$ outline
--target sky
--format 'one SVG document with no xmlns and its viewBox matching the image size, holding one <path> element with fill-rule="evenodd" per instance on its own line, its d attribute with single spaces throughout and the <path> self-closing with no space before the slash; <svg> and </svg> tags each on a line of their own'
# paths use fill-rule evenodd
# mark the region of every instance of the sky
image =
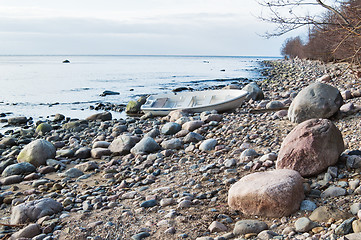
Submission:
<svg viewBox="0 0 361 240">
<path fill-rule="evenodd" d="M 280 49 L 285 39 L 296 34 L 291 34 L 277 38 L 266 39 L 261 35 L 275 26 L 260 21 L 257 17 L 261 15 L 262 9 L 255 0 L 101 0 L 11 0 L 0 0 L 0 55 L 30 55 L 34 54 L 79 55 L 99 54 L 124 55 L 208 55 L 231 56 L 280 56 Z"/>
</svg>

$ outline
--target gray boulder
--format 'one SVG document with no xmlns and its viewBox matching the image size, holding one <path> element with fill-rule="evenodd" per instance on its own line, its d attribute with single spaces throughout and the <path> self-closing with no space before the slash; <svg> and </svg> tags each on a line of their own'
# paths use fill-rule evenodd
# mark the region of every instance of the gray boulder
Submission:
<svg viewBox="0 0 361 240">
<path fill-rule="evenodd" d="M 6 177 L 14 175 L 23 175 L 29 173 L 35 172 L 36 170 L 35 166 L 27 162 L 23 162 L 21 163 L 13 164 L 6 167 L 2 173 L 2 177 Z"/>
<path fill-rule="evenodd" d="M 162 142 L 161 145 L 164 149 L 180 149 L 182 147 L 182 143 L 180 139 L 176 138 L 168 140 Z"/>
<path fill-rule="evenodd" d="M 288 117 L 291 121 L 296 123 L 300 123 L 306 120 L 314 118 L 328 118 L 335 114 L 340 108 L 343 104 L 343 100 L 341 94 L 338 89 L 331 86 L 327 84 L 317 82 L 312 84 L 300 91 L 296 97 L 292 102 L 288 111 Z"/>
<path fill-rule="evenodd" d="M 108 147 L 111 152 L 114 153 L 118 154 L 123 155 L 130 153 L 130 150 L 135 146 L 137 142 L 137 138 L 135 138 L 131 136 L 123 135 L 120 136 L 114 140 L 112 142 L 109 147 Z"/>
<path fill-rule="evenodd" d="M 139 142 L 131 149 L 131 153 L 136 154 L 152 153 L 155 152 L 160 149 L 160 147 L 158 143 L 152 138 L 148 137 L 145 137 Z"/>
<path fill-rule="evenodd" d="M 250 99 L 257 100 L 262 100 L 264 98 L 264 94 L 263 92 L 255 82 L 252 82 L 248 84 L 241 90 L 247 91 L 248 93 L 247 98 L 245 99 L 250 100 Z"/>
<path fill-rule="evenodd" d="M 183 142 L 185 143 L 189 143 L 193 142 L 196 143 L 200 141 L 204 140 L 204 137 L 201 135 L 197 133 L 193 132 L 190 132 L 184 137 Z"/>
<path fill-rule="evenodd" d="M 90 158 L 91 156 L 91 148 L 87 147 L 83 147 L 79 148 L 75 153 L 74 156 L 76 158 L 83 159 Z"/>
<path fill-rule="evenodd" d="M 303 176 L 310 176 L 318 174 L 325 170 L 330 166 L 335 165 L 340 155 L 344 150 L 344 142 L 341 133 L 331 121 L 326 119 L 312 119 L 303 122 L 295 127 L 286 137 L 282 143 L 276 164 L 276 169 L 292 169 L 298 171 Z"/>
<path fill-rule="evenodd" d="M 18 162 L 27 162 L 32 164 L 36 167 L 46 164 L 46 160 L 55 157 L 56 151 L 55 147 L 49 142 L 45 140 L 41 139 L 38 139 L 34 141 L 25 146 L 23 150 L 20 153 L 17 158 Z"/>
<path fill-rule="evenodd" d="M 181 130 L 181 125 L 177 123 L 173 122 L 168 122 L 170 123 L 166 123 L 161 129 L 161 133 L 167 135 L 171 135 L 175 134 Z"/>
<path fill-rule="evenodd" d="M 54 200 L 49 198 L 44 198 L 46 199 L 42 199 L 23 203 L 13 207 L 10 220 L 10 224 L 23 224 L 28 221 L 29 221 L 33 222 L 42 217 L 52 215 L 62 211 L 62 204 Z"/>
</svg>

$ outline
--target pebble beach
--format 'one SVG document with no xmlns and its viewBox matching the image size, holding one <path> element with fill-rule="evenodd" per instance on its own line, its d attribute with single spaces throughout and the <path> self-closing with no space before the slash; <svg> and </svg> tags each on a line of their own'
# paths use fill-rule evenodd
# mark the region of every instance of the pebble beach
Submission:
<svg viewBox="0 0 361 240">
<path fill-rule="evenodd" d="M 218 239 L 302 239 L 306 240 L 327 239 L 361 239 L 361 187 L 360 183 L 361 151 L 359 144 L 361 137 L 360 127 L 361 95 L 360 81 L 354 75 L 348 64 L 342 63 L 325 64 L 321 62 L 295 59 L 264 61 L 261 71 L 264 78 L 256 82 L 263 94 L 263 99 L 249 99 L 239 108 L 227 113 L 208 112 L 192 114 L 179 113 L 164 117 L 141 116 L 115 120 L 108 112 L 100 112 L 85 119 L 75 120 L 59 114 L 49 119 L 32 124 L 26 117 L 7 118 L 7 124 L 16 126 L 16 130 L 6 131 L 0 140 L 0 239 L 94 239 L 190 239 L 207 240 Z M 340 110 L 329 118 L 342 135 L 344 147 L 335 164 L 316 174 L 301 177 L 300 203 L 295 211 L 279 216 L 276 208 L 268 214 L 249 214 L 253 199 L 248 199 L 250 209 L 235 209 L 229 205 L 229 196 L 232 186 L 247 175 L 275 171 L 283 140 L 298 124 L 290 121 L 287 115 L 290 105 L 300 91 L 314 82 L 322 82 L 338 89 L 344 101 Z M 227 88 L 243 88 L 245 83 L 233 84 Z M 23 149 L 29 149 L 40 157 L 36 159 Z M 31 163 L 18 159 L 32 158 Z M 260 187 L 249 182 L 252 188 Z M 282 199 L 288 196 L 278 195 Z"/>
</svg>

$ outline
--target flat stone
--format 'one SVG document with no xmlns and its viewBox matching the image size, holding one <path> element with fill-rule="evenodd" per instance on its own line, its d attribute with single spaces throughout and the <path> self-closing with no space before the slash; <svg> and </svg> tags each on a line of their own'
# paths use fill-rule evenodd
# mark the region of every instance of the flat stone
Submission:
<svg viewBox="0 0 361 240">
<path fill-rule="evenodd" d="M 208 139 L 204 141 L 203 141 L 199 147 L 200 150 L 205 151 L 210 151 L 214 150 L 214 149 L 217 144 L 218 143 L 216 139 Z"/>
<path fill-rule="evenodd" d="M 11 175 L 13 176 L 9 176 L 2 179 L 0 179 L 0 185 L 9 185 L 21 182 L 22 180 L 23 182 L 23 177 L 18 175 Z"/>
<path fill-rule="evenodd" d="M 268 229 L 268 225 L 264 222 L 256 220 L 243 220 L 236 222 L 236 223 L 234 227 L 233 233 L 235 236 L 244 235 L 248 233 L 255 233 L 257 234 L 264 230 L 266 230 Z"/>
<path fill-rule="evenodd" d="M 149 200 L 142 202 L 140 206 L 146 208 L 147 208 L 151 207 L 156 206 L 157 202 L 156 200 L 152 199 L 153 200 Z"/>
<path fill-rule="evenodd" d="M 316 224 L 310 220 L 310 219 L 306 217 L 304 217 L 297 219 L 297 221 L 295 223 L 295 229 L 297 232 L 301 232 L 301 233 L 310 231 L 310 230 L 316 226 Z"/>
<path fill-rule="evenodd" d="M 140 240 L 146 238 L 150 236 L 150 233 L 146 232 L 142 232 L 140 233 L 139 233 L 135 235 L 134 234 L 131 238 L 134 240 Z"/>
<path fill-rule="evenodd" d="M 40 234 L 41 233 L 41 229 L 40 225 L 36 224 L 30 224 L 24 228 L 14 233 L 10 238 L 11 240 L 15 240 L 23 238 L 28 239 L 28 238 L 32 238 Z"/>
<path fill-rule="evenodd" d="M 91 157 L 97 159 L 99 159 L 103 157 L 103 156 L 107 156 L 111 155 L 111 151 L 109 149 L 103 148 L 93 148 L 90 153 L 91 153 Z"/>
<path fill-rule="evenodd" d="M 326 189 L 326 190 L 321 193 L 321 197 L 324 198 L 332 197 L 345 196 L 347 192 L 346 189 L 340 187 L 330 186 L 330 187 Z"/>
<path fill-rule="evenodd" d="M 312 212 L 312 214 L 308 217 L 313 221 L 320 222 L 326 222 L 331 218 L 335 219 L 337 221 L 341 219 L 346 219 L 353 216 L 350 213 L 344 212 L 336 208 L 334 208 L 326 206 L 320 206 Z"/>
<path fill-rule="evenodd" d="M 213 221 L 208 228 L 211 233 L 216 232 L 222 232 L 227 231 L 227 227 L 223 224 L 217 221 Z"/>
<path fill-rule="evenodd" d="M 351 218 L 350 218 L 342 222 L 335 230 L 335 234 L 340 235 L 345 235 L 350 233 L 352 229 L 352 222 L 357 218 L 353 217 Z"/>
<path fill-rule="evenodd" d="M 3 171 L 2 174 L 3 177 L 6 177 L 14 175 L 22 175 L 30 173 L 37 171 L 36 170 L 35 166 L 27 162 L 21 162 L 23 163 L 18 163 L 7 166 Z"/>
<path fill-rule="evenodd" d="M 44 198 L 44 199 L 37 200 L 23 203 L 16 206 L 12 208 L 12 211 L 10 220 L 10 224 L 22 224 L 26 222 L 27 221 L 35 221 L 40 218 L 45 216 L 52 215 L 59 212 L 63 209 L 62 204 L 52 199 L 48 198 Z"/>
</svg>

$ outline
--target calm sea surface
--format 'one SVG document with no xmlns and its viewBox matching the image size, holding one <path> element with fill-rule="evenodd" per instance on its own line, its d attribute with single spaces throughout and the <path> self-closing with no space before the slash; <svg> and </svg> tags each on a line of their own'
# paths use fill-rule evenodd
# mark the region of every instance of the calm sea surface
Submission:
<svg viewBox="0 0 361 240">
<path fill-rule="evenodd" d="M 117 104 L 124 104 L 142 94 L 166 92 L 176 88 L 185 86 L 197 89 L 209 86 L 229 84 L 235 78 L 259 79 L 259 73 L 254 69 L 259 67 L 259 62 L 271 58 L 255 57 L 225 57 L 171 56 L 0 56 L 0 113 L 8 113 L 7 117 L 16 116 L 23 116 L 36 118 L 41 117 L 45 118 L 56 113 L 60 113 L 73 118 L 84 118 L 97 112 L 88 108 L 99 102 L 107 102 Z M 106 90 L 117 91 L 120 95 L 100 97 L 100 94 Z M 66 59 L 70 59 L 69 65 L 61 62 Z M 228 79 L 228 81 L 220 81 L 216 79 Z"/>
</svg>

